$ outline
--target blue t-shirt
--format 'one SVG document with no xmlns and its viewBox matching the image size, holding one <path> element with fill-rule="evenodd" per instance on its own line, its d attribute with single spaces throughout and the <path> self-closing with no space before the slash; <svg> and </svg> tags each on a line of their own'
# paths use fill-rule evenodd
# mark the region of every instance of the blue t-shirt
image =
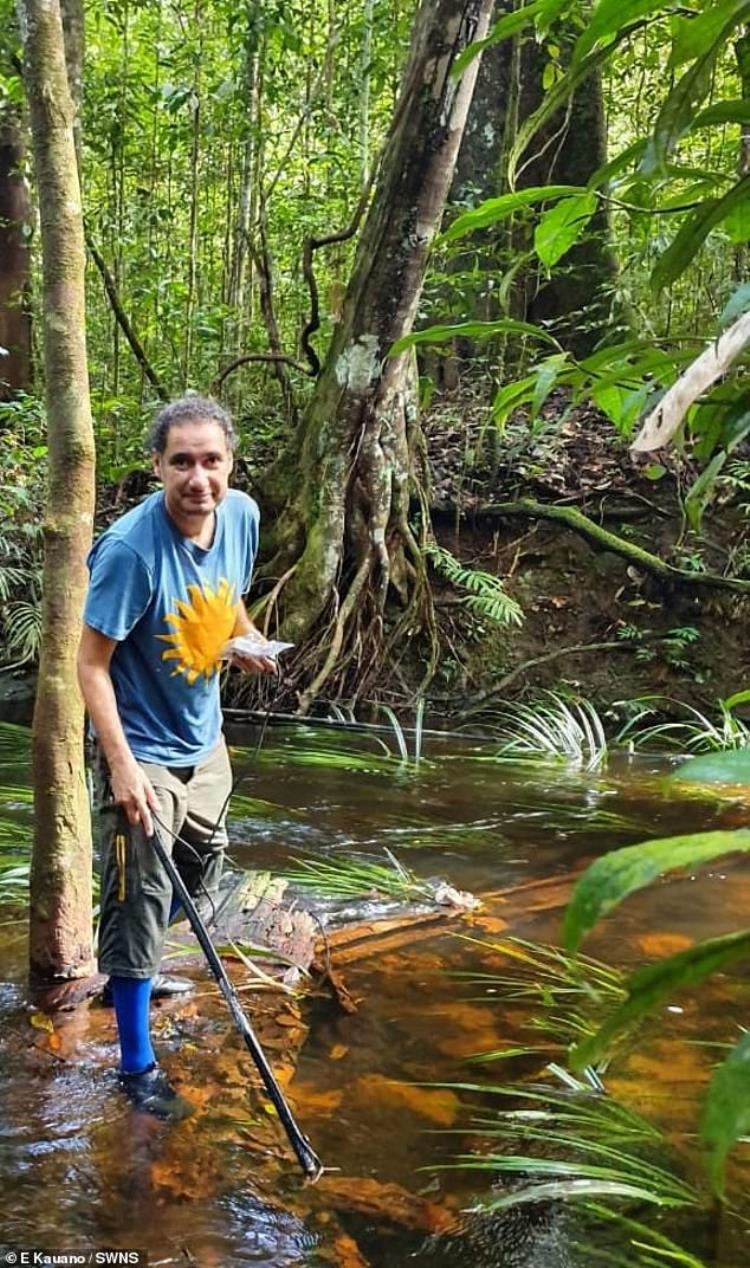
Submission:
<svg viewBox="0 0 750 1268">
<path fill-rule="evenodd" d="M 259 511 L 251 497 L 231 489 L 217 508 L 214 541 L 207 550 L 182 536 L 167 513 L 162 491 L 153 494 L 111 526 L 96 542 L 88 557 L 91 579 L 84 614 L 84 623 L 119 643 L 111 660 L 111 674 L 121 722 L 133 753 L 141 761 L 180 767 L 196 765 L 209 755 L 219 740 L 221 728 L 219 685 L 220 653 L 234 630 L 239 600 L 249 589 L 258 540 Z"/>
</svg>

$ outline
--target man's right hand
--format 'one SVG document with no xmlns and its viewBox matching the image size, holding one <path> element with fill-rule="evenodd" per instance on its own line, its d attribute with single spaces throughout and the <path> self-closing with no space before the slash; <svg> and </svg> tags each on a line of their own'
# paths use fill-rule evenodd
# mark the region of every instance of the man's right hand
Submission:
<svg viewBox="0 0 750 1268">
<path fill-rule="evenodd" d="M 148 778 L 135 761 L 135 760 L 112 766 L 110 773 L 110 780 L 114 801 L 125 810 L 128 820 L 133 825 L 140 824 L 147 836 L 153 836 L 154 828 L 151 810 L 158 810 L 159 804 L 154 790 Z"/>
</svg>

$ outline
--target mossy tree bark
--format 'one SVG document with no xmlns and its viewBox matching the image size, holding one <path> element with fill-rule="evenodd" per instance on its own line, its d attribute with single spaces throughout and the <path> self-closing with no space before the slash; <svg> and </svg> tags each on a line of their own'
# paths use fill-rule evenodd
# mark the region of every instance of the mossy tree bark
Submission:
<svg viewBox="0 0 750 1268">
<path fill-rule="evenodd" d="M 7 102 L 0 110 L 0 348 L 5 349 L 0 355 L 0 399 L 6 399 L 18 390 L 28 389 L 31 384 L 31 325 L 29 300 L 31 260 L 30 255 L 31 212 L 28 186 L 24 172 L 25 148 L 23 123 L 19 109 Z"/>
<path fill-rule="evenodd" d="M 476 266 L 493 281 L 475 315 L 490 320 L 499 315 L 497 278 L 513 267 L 514 281 L 508 295 L 513 317 L 535 322 L 552 321 L 557 338 L 577 356 L 585 356 L 599 340 L 609 318 L 612 285 L 616 270 L 605 208 L 597 210 L 581 240 L 549 277 L 531 257 L 531 234 L 507 223 L 486 233 L 473 235 L 468 249 L 457 256 L 452 267 L 459 271 Z M 524 34 L 490 47 L 484 55 L 459 156 L 450 202 L 461 207 L 507 193 L 507 156 L 520 126 L 540 105 L 545 94 L 542 84 L 547 55 L 543 47 Z M 606 158 L 606 135 L 601 77 L 595 72 L 571 98 L 568 108 L 556 113 L 535 137 L 521 163 L 517 188 L 556 183 L 584 186 Z M 471 354 L 471 344 L 457 347 L 459 355 Z"/>
<path fill-rule="evenodd" d="M 59 0 L 22 0 L 26 84 L 30 107 L 41 228 L 44 362 L 50 474 L 44 529 L 42 644 L 33 734 L 33 761 L 35 820 L 31 877 L 30 966 L 32 980 L 44 984 L 91 971 L 91 840 L 83 757 L 83 707 L 76 680 L 75 663 L 86 583 L 85 559 L 92 535 L 95 461 L 85 342 L 83 221 L 74 139 L 75 112 L 68 84 Z"/>
<path fill-rule="evenodd" d="M 460 79 L 451 74 L 454 62 L 469 42 L 485 35 L 494 0 L 423 0 L 415 22 L 411 51 L 373 202 L 364 224 L 342 314 L 287 471 L 289 495 L 277 526 L 277 554 L 269 571 L 280 577 L 294 569 L 283 593 L 286 635 L 299 642 L 327 614 L 331 621 L 321 639 L 325 659 L 300 702 L 303 711 L 335 670 L 339 677 L 349 662 L 373 669 L 384 646 L 383 619 L 387 596 L 397 594 L 404 608 L 403 626 L 419 625 L 420 576 L 425 577 L 422 557 L 407 520 L 415 425 L 409 354 L 389 357 L 392 344 L 411 331 L 423 283 L 431 243 L 440 224 L 478 70 L 477 58 Z"/>
</svg>

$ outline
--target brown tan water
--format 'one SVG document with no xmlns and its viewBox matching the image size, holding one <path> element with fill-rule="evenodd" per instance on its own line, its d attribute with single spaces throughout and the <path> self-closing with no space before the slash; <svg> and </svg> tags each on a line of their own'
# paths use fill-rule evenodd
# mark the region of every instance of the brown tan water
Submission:
<svg viewBox="0 0 750 1268">
<path fill-rule="evenodd" d="M 286 1019 L 300 1049 L 295 1069 L 279 1047 L 269 1052 L 301 1122 L 332 1173 L 315 1189 L 305 1188 L 277 1130 L 249 1082 L 248 1059 L 197 958 L 187 967 L 200 988 L 189 1004 L 168 1004 L 155 1011 L 156 1049 L 197 1108 L 193 1119 L 170 1127 L 132 1112 L 117 1091 L 112 1017 L 94 1003 L 50 1020 L 27 999 L 23 925 L 0 927 L 0 1073 L 3 1111 L 0 1125 L 1 1263 L 19 1247 L 91 1252 L 104 1248 L 141 1248 L 152 1265 L 361 1267 L 592 1268 L 597 1264 L 703 1264 L 708 1268 L 739 1268 L 750 1262 L 750 1233 L 743 1219 L 709 1209 L 664 1214 L 642 1203 L 628 1213 L 672 1237 L 697 1259 L 635 1258 L 624 1233 L 555 1203 L 526 1208 L 506 1218 L 458 1214 L 497 1190 L 493 1174 L 450 1166 L 456 1155 L 483 1146 L 471 1117 L 489 1098 L 445 1084 L 507 1083 L 537 1074 L 544 1064 L 524 1056 L 489 1065 L 471 1062 L 477 1054 L 529 1043 L 529 1010 L 488 981 L 483 987 L 454 975 L 465 970 L 491 971 L 499 961 L 488 945 L 509 933 L 537 941 L 557 941 L 568 877 L 607 848 L 647 838 L 743 822 L 744 808 L 665 794 L 666 761 L 617 758 L 605 774 L 586 774 L 561 766 L 513 766 L 492 760 L 491 743 L 430 742 L 423 764 L 398 765 L 371 737 L 335 738 L 302 729 L 271 733 L 258 763 L 239 753 L 240 793 L 259 802 L 252 816 L 232 821 L 233 856 L 240 866 L 281 869 L 300 854 L 332 858 L 366 854 L 382 863 L 384 846 L 420 877 L 442 876 L 477 895 L 517 889 L 516 895 L 491 898 L 477 914 L 402 941 L 370 960 L 345 967 L 347 987 L 361 1003 L 347 1015 L 327 993 L 306 1001 Z M 679 996 L 608 1076 L 609 1091 L 662 1127 L 678 1167 L 697 1178 L 696 1114 L 719 1043 L 732 1041 L 749 1015 L 747 983 L 740 974 Z M 632 900 L 599 929 L 586 950 L 616 965 L 631 966 L 683 948 L 697 938 L 741 927 L 750 904 L 750 866 L 733 863 L 662 883 Z M 740 1153 L 733 1188 L 742 1195 L 743 1165 Z"/>
</svg>

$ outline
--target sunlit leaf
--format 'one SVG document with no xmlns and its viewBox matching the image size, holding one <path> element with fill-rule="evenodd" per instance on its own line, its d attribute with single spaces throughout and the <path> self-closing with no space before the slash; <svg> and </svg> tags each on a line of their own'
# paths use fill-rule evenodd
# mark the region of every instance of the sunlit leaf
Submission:
<svg viewBox="0 0 750 1268">
<path fill-rule="evenodd" d="M 744 283 L 735 290 L 723 309 L 719 319 L 719 328 L 723 329 L 731 324 L 739 317 L 750 309 L 750 283 Z"/>
<path fill-rule="evenodd" d="M 588 192 L 573 197 L 561 199 L 553 208 L 545 212 L 535 230 L 534 241 L 535 250 L 540 260 L 549 269 L 560 260 L 580 238 L 597 206 L 597 199 L 594 192 Z"/>
<path fill-rule="evenodd" d="M 750 1134 L 750 1034 L 746 1034 L 713 1075 L 707 1097 L 701 1127 L 701 1133 L 711 1150 L 710 1167 L 714 1188 L 720 1195 L 724 1188 L 724 1171 L 727 1154 L 736 1141 Z"/>
<path fill-rule="evenodd" d="M 750 786 L 750 749 L 740 748 L 733 750 L 708 753 L 688 759 L 670 776 L 670 782 L 685 783 L 738 785 L 746 787 Z"/>
<path fill-rule="evenodd" d="M 750 99 L 731 99 L 714 103 L 699 113 L 693 120 L 690 126 L 690 131 L 695 131 L 705 127 L 720 125 L 727 123 L 750 123 Z"/>
<path fill-rule="evenodd" d="M 675 68 L 693 59 L 701 56 L 706 48 L 726 39 L 734 26 L 745 20 L 750 13 L 750 3 L 746 0 L 712 0 L 695 16 L 675 18 L 674 32 L 669 64 L 670 68 Z"/>
<path fill-rule="evenodd" d="M 598 921 L 626 898 L 649 884 L 665 872 L 698 867 L 720 856 L 735 852 L 750 852 L 750 830 L 695 833 L 651 840 L 611 852 L 596 860 L 586 871 L 577 885 L 564 917 L 564 943 L 571 950 L 575 950 Z"/>
<path fill-rule="evenodd" d="M 617 35 L 625 24 L 670 7 L 669 0 L 601 0 L 587 21 L 585 29 L 575 45 L 571 63 L 576 66 L 598 43 L 608 40 Z"/>
<path fill-rule="evenodd" d="M 527 209 L 541 202 L 550 201 L 569 195 L 584 193 L 582 186 L 564 185 L 547 185 L 531 187 L 484 201 L 477 207 L 457 217 L 443 235 L 444 241 L 454 241 L 480 229 L 489 227 L 507 218 L 518 211 Z"/>
<path fill-rule="evenodd" d="M 659 258 L 652 272 L 651 281 L 654 290 L 658 291 L 675 281 L 687 268 L 713 228 L 724 220 L 734 208 L 750 197 L 750 176 L 745 176 L 720 198 L 707 199 L 689 216 L 670 245 Z"/>
<path fill-rule="evenodd" d="M 479 340 L 487 339 L 499 334 L 508 334 L 536 339 L 556 347 L 558 342 L 544 330 L 533 324 L 507 318 L 489 322 L 471 322 L 451 325 L 437 326 L 409 334 L 396 342 L 391 349 L 390 356 L 396 356 L 412 346 L 438 344 L 461 338 Z"/>
<path fill-rule="evenodd" d="M 627 998 L 604 1022 L 595 1035 L 586 1038 L 574 1048 L 571 1058 L 574 1069 L 580 1070 L 589 1065 L 596 1065 L 606 1053 L 614 1037 L 654 1010 L 664 999 L 670 997 L 676 990 L 699 983 L 713 973 L 750 954 L 750 930 L 743 931 L 704 941 L 655 964 L 639 970 L 625 980 Z"/>
</svg>

